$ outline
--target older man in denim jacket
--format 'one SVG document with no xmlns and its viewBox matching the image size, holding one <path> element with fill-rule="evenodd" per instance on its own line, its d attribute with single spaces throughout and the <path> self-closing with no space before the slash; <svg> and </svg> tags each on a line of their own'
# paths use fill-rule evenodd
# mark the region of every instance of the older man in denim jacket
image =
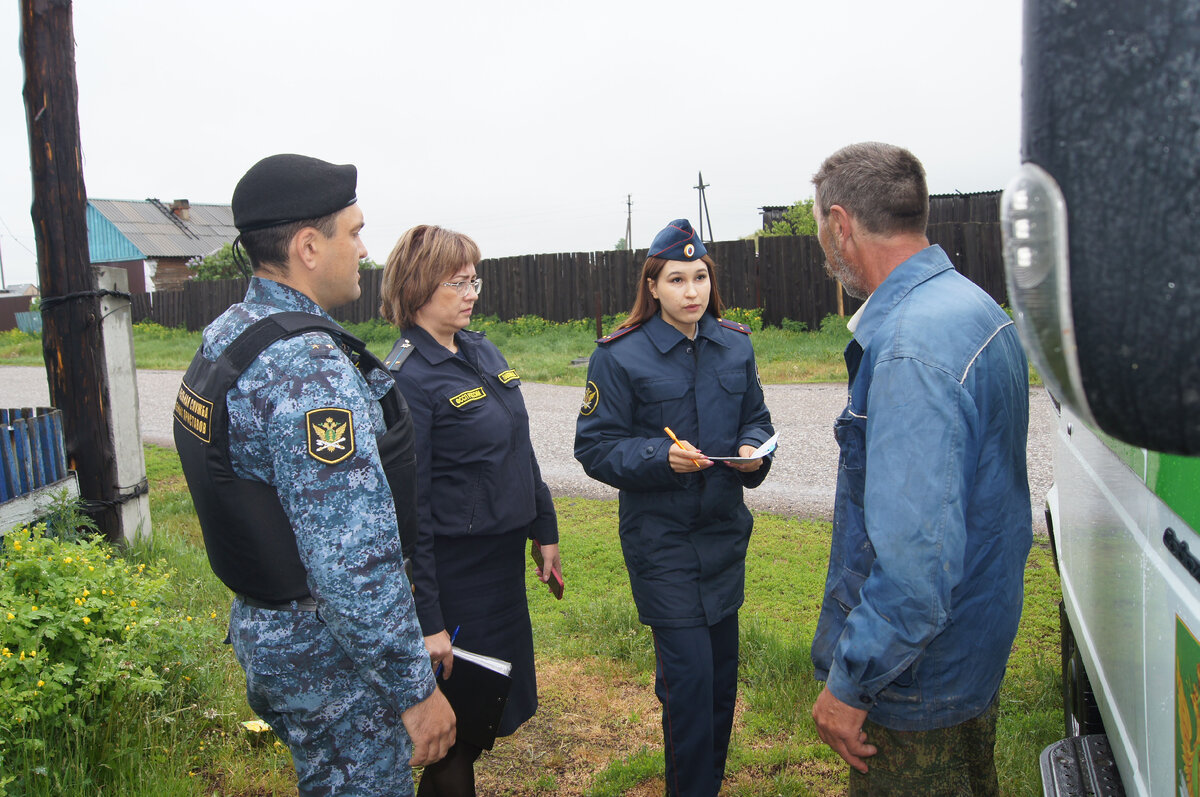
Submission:
<svg viewBox="0 0 1200 797">
<path fill-rule="evenodd" d="M 1022 608 L 1024 564 L 1033 538 L 1025 453 L 1028 423 L 1028 367 L 1011 320 L 986 293 L 955 271 L 944 252 L 925 238 L 928 198 L 923 167 L 911 153 L 896 147 L 873 143 L 848 146 L 828 158 L 814 177 L 819 235 L 829 270 L 853 296 L 869 299 L 849 323 L 854 336 L 845 353 L 849 379 L 848 404 L 834 426 L 840 453 L 832 544 L 824 600 L 811 652 L 818 680 L 827 682 L 812 710 L 820 737 L 851 765 L 851 794 L 996 794 L 998 790 L 993 758 L 997 697 Z"/>
</svg>

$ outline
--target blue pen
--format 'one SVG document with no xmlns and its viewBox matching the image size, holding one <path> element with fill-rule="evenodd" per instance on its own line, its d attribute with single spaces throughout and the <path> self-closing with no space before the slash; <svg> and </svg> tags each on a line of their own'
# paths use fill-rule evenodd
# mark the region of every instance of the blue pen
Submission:
<svg viewBox="0 0 1200 797">
<path fill-rule="evenodd" d="M 462 625 L 458 625 L 454 630 L 451 636 L 451 643 L 452 647 L 456 639 L 460 629 Z M 443 669 L 443 665 L 440 661 L 435 672 L 435 678 L 440 677 Z"/>
</svg>

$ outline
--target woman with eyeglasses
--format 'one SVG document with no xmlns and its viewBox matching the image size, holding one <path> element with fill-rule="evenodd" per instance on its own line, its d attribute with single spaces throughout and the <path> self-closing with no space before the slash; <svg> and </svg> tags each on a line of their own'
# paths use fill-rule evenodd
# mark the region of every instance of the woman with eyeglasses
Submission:
<svg viewBox="0 0 1200 797">
<path fill-rule="evenodd" d="M 586 390 L 577 423 L 574 454 L 589 476 L 620 489 L 619 535 L 639 620 L 652 629 L 656 656 L 655 691 L 661 703 L 667 795 L 716 797 L 722 784 L 737 695 L 739 609 L 743 601 L 746 553 L 753 523 L 742 492 L 763 483 L 772 459 L 758 450 L 774 433 L 764 400 L 747 326 L 722 319 L 714 262 L 688 220 L 678 218 L 661 231 L 651 244 L 629 317 L 610 335 L 600 340 L 590 359 Z"/>
<path fill-rule="evenodd" d="M 509 735 L 535 713 L 538 704 L 531 627 L 525 589 L 526 551 L 532 540 L 539 544 L 545 561 L 537 575 L 544 582 L 561 575 L 556 514 L 530 443 L 528 417 L 520 389 L 520 377 L 484 334 L 467 330 L 483 284 L 475 269 L 481 254 L 470 237 L 435 226 L 420 225 L 405 232 L 389 255 L 383 276 L 381 314 L 402 333 L 386 362 L 409 405 L 414 425 L 418 484 L 418 540 L 413 559 L 413 584 L 417 611 L 432 665 L 452 680 L 454 661 L 451 645 L 511 662 L 513 682 L 497 735 Z M 482 749 L 461 738 L 442 761 L 424 768 L 417 793 L 421 797 L 475 795 L 473 766 Z"/>
</svg>

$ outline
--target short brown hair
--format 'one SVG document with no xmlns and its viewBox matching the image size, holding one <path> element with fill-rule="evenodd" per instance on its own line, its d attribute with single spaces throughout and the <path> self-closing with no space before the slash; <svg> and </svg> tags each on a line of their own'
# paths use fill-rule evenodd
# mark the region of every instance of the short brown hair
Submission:
<svg viewBox="0 0 1200 797">
<path fill-rule="evenodd" d="M 657 257 L 648 257 L 644 263 L 634 303 L 629 315 L 617 328 L 618 330 L 643 324 L 661 311 L 661 303 L 650 293 L 648 281 L 656 280 L 666 264 L 673 261 Z M 716 262 L 707 254 L 698 259 L 706 264 L 710 286 L 709 300 L 705 312 L 719 319 L 725 309 L 719 295 L 716 274 Z"/>
<path fill-rule="evenodd" d="M 334 237 L 337 232 L 337 216 L 343 211 L 338 211 L 319 218 L 291 222 L 245 232 L 239 236 L 240 242 L 250 260 L 253 270 L 280 273 L 287 273 L 288 252 L 292 239 L 303 229 L 313 227 L 326 239 Z"/>
<path fill-rule="evenodd" d="M 430 300 L 442 281 L 464 265 L 477 265 L 480 259 L 480 252 L 475 242 L 468 236 L 433 225 L 418 225 L 405 232 L 395 245 L 387 259 L 382 280 L 380 312 L 384 318 L 395 326 L 406 329 L 414 325 L 416 312 Z"/>
<path fill-rule="evenodd" d="M 881 235 L 904 233 L 925 233 L 929 211 L 928 191 L 923 166 L 911 152 L 897 146 L 876 142 L 865 142 L 844 147 L 827 158 L 812 179 L 816 189 L 815 200 L 822 216 L 827 216 L 832 205 L 840 205 L 870 232 Z"/>
</svg>

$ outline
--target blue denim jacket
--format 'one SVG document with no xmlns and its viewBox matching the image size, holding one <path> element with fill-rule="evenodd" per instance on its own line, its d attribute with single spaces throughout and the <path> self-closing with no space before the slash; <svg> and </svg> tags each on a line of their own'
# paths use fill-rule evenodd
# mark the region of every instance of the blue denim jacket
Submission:
<svg viewBox="0 0 1200 797">
<path fill-rule="evenodd" d="M 1023 603 L 1023 570 L 1033 536 L 1026 464 L 1028 417 L 1028 366 L 1012 322 L 986 293 L 956 271 L 940 247 L 930 246 L 898 266 L 870 297 L 846 352 L 849 381 L 849 403 L 834 427 L 840 450 L 833 534 L 826 589 L 812 650 L 816 675 L 840 701 L 869 710 L 870 719 L 894 730 L 909 731 L 948 727 L 978 716 L 998 693 Z"/>
</svg>

